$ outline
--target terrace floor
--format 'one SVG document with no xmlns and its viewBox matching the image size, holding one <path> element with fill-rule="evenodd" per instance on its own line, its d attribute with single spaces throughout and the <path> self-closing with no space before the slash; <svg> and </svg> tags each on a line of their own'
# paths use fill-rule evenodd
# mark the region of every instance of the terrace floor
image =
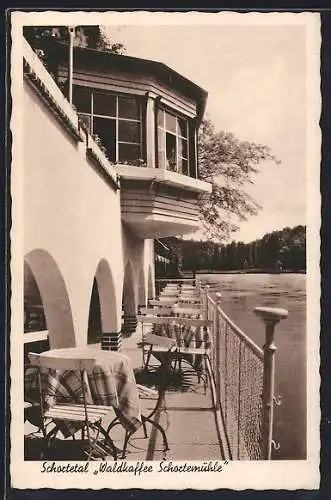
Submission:
<svg viewBox="0 0 331 500">
<path fill-rule="evenodd" d="M 148 435 L 145 439 L 142 427 L 130 439 L 126 459 L 134 461 L 141 460 L 221 460 L 225 459 L 221 439 L 222 431 L 217 424 L 217 414 L 213 408 L 211 390 L 209 384 L 206 391 L 203 382 L 198 383 L 196 374 L 187 372 L 180 385 L 167 391 L 165 397 L 164 406 L 155 418 L 166 430 L 170 450 L 164 454 L 162 437 L 155 427 L 147 424 Z M 40 447 L 42 443 L 42 436 L 32 424 L 25 422 L 25 460 L 39 460 Z M 142 353 L 137 347 L 137 343 L 140 339 L 140 331 L 138 327 L 136 332 L 129 338 L 123 340 L 122 352 L 130 357 L 134 369 L 139 370 L 142 362 Z M 85 458 L 79 456 L 79 441 L 69 440 L 59 440 L 56 447 L 58 456 L 54 457 L 60 460 L 77 460 Z M 119 449 L 123 443 L 124 433 L 122 426 L 117 426 L 110 434 Z M 142 413 L 146 413 L 155 406 L 155 400 L 141 399 Z"/>
</svg>

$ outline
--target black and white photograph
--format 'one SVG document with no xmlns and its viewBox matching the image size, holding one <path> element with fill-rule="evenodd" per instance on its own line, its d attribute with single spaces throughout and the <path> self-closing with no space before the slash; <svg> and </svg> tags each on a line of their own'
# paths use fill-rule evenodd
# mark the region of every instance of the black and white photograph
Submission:
<svg viewBox="0 0 331 500">
<path fill-rule="evenodd" d="M 11 15 L 11 120 L 12 144 L 11 180 L 12 216 L 11 241 L 11 427 L 11 480 L 14 488 L 170 489 L 317 489 L 319 482 L 319 469 L 320 193 L 320 21 L 318 13 L 92 12 L 13 12 Z"/>
</svg>

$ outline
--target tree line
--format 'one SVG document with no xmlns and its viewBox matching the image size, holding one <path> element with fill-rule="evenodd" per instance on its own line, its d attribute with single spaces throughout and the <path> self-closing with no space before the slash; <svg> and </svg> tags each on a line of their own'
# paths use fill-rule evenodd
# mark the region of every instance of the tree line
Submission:
<svg viewBox="0 0 331 500">
<path fill-rule="evenodd" d="M 171 276 L 179 275 L 184 271 L 236 271 L 241 270 L 249 272 L 258 271 L 306 271 L 306 226 L 299 225 L 292 228 L 286 227 L 280 230 L 265 234 L 262 238 L 246 243 L 233 241 L 227 244 L 219 244 L 212 241 L 202 241 L 184 240 L 172 237 L 162 239 L 162 243 L 168 248 L 168 262 L 162 265 L 158 264 L 157 275 L 163 274 Z"/>
</svg>

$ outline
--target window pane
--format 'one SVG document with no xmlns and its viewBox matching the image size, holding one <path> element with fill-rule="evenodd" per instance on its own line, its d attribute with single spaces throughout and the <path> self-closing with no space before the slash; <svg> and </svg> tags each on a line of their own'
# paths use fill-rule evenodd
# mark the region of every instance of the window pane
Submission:
<svg viewBox="0 0 331 500">
<path fill-rule="evenodd" d="M 196 148 L 195 137 L 196 131 L 194 122 L 191 120 L 189 123 L 189 175 L 194 178 L 196 178 L 197 174 L 196 155 Z"/>
<path fill-rule="evenodd" d="M 177 170 L 177 161 L 176 140 L 176 136 L 168 133 L 166 135 L 166 157 L 167 159 L 166 168 L 170 170 L 175 171 Z"/>
<path fill-rule="evenodd" d="M 189 175 L 188 168 L 188 161 L 185 159 L 181 158 L 178 160 L 179 166 L 179 173 L 182 173 L 184 175 Z"/>
<path fill-rule="evenodd" d="M 179 135 L 183 136 L 183 137 L 187 138 L 187 121 L 181 118 L 178 118 L 178 131 Z"/>
<path fill-rule="evenodd" d="M 73 86 L 73 103 L 75 106 L 78 112 L 91 113 L 91 91 L 89 88 L 77 86 Z"/>
<path fill-rule="evenodd" d="M 170 131 L 176 133 L 176 118 L 175 116 L 170 114 L 166 112 L 166 127 L 167 131 Z"/>
<path fill-rule="evenodd" d="M 118 120 L 119 141 L 140 143 L 140 123 L 138 122 L 133 122 L 122 120 Z"/>
<path fill-rule="evenodd" d="M 82 122 L 88 130 L 89 131 L 91 132 L 91 117 L 88 115 L 79 114 L 79 118 L 80 122 Z"/>
<path fill-rule="evenodd" d="M 94 92 L 93 97 L 93 113 L 108 116 L 116 116 L 116 96 L 106 93 L 98 92 Z"/>
<path fill-rule="evenodd" d="M 139 159 L 140 157 L 140 147 L 139 145 L 119 143 L 119 162 L 127 162 L 129 163 Z"/>
<path fill-rule="evenodd" d="M 158 168 L 165 168 L 165 133 L 163 130 L 159 129 L 158 130 Z"/>
<path fill-rule="evenodd" d="M 183 157 L 187 158 L 187 140 L 180 138 L 178 138 L 178 152 L 179 156 L 183 156 Z"/>
<path fill-rule="evenodd" d="M 165 125 L 164 122 L 164 110 L 160 109 L 159 109 L 157 113 L 157 122 L 158 126 L 163 127 L 163 129 Z"/>
<path fill-rule="evenodd" d="M 140 118 L 140 103 L 138 99 L 134 97 L 119 96 L 118 99 L 119 110 L 118 113 L 119 117 L 126 118 L 135 119 L 139 120 Z"/>
<path fill-rule="evenodd" d="M 98 135 L 100 139 L 102 144 L 106 149 L 106 154 L 111 161 L 116 161 L 116 121 L 111 119 L 101 118 L 93 118 L 93 134 Z"/>
</svg>

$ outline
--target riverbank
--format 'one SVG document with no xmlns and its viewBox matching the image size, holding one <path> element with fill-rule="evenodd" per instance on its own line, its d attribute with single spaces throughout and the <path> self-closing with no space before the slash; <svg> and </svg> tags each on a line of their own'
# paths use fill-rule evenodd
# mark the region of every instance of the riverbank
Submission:
<svg viewBox="0 0 331 500">
<path fill-rule="evenodd" d="M 306 270 L 285 270 L 279 271 L 271 269 L 250 268 L 252 269 L 228 270 L 198 270 L 194 273 L 197 275 L 202 274 L 306 274 Z"/>
</svg>

